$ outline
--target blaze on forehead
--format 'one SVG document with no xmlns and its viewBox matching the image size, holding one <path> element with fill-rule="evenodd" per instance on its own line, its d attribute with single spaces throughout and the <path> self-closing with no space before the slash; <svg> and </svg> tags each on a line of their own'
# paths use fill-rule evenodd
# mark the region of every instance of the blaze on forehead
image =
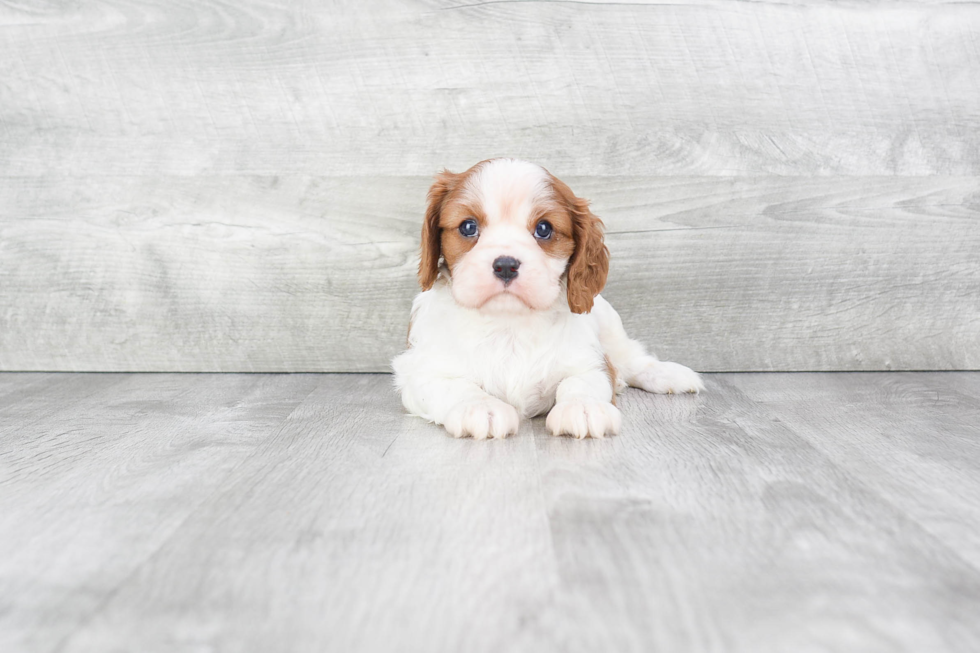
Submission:
<svg viewBox="0 0 980 653">
<path fill-rule="evenodd" d="M 532 163 L 510 159 L 494 159 L 481 164 L 466 177 L 462 186 L 463 193 L 469 200 L 482 206 L 486 212 L 488 219 L 504 218 L 512 216 L 517 211 L 526 214 L 533 211 L 541 203 L 552 203 L 554 196 L 550 175 L 542 168 Z"/>
</svg>

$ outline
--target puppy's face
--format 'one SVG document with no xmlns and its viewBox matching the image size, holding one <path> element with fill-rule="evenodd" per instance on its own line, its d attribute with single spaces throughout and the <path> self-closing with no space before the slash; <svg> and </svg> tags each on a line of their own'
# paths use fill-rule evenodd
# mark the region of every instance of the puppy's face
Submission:
<svg viewBox="0 0 980 653">
<path fill-rule="evenodd" d="M 554 305 L 565 283 L 570 310 L 579 313 L 588 312 L 604 284 L 608 268 L 608 252 L 602 240 L 602 222 L 588 210 L 588 202 L 575 196 L 567 186 L 538 165 L 510 159 L 495 159 L 479 163 L 462 174 L 442 172 L 428 192 L 429 205 L 423 225 L 422 250 L 419 278 L 423 289 L 430 289 L 437 277 L 441 258 L 451 272 L 453 297 L 462 306 L 490 311 L 544 310 Z"/>
</svg>

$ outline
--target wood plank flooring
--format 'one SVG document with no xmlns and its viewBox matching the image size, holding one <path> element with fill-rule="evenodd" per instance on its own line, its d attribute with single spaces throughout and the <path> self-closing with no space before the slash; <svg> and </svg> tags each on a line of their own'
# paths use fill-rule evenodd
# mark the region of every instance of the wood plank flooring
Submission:
<svg viewBox="0 0 980 653">
<path fill-rule="evenodd" d="M 700 396 L 661 397 L 630 390 L 621 398 L 624 434 L 598 442 L 549 437 L 541 419 L 524 422 L 518 435 L 505 441 L 454 440 L 432 425 L 404 414 L 386 375 L 0 374 L 0 651 L 94 651 L 728 651 L 977 651 L 980 642 L 980 372 L 917 373 L 707 374 L 708 391 Z"/>
</svg>

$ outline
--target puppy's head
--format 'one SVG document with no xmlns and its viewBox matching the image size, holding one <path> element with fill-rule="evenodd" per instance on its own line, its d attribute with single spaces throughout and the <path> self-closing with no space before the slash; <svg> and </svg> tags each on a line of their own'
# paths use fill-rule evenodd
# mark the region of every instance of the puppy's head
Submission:
<svg viewBox="0 0 980 653">
<path fill-rule="evenodd" d="M 510 159 L 495 159 L 479 163 L 463 173 L 439 173 L 428 193 L 428 206 L 422 229 L 422 252 L 418 278 L 424 290 L 431 288 L 437 277 L 443 259 L 452 278 L 452 292 L 456 302 L 466 307 L 490 310 L 544 310 L 554 305 L 565 283 L 569 308 L 576 313 L 589 313 L 595 297 L 604 286 L 608 269 L 608 251 L 603 241 L 601 220 L 592 214 L 586 200 L 576 197 L 567 185 L 536 164 Z"/>
</svg>

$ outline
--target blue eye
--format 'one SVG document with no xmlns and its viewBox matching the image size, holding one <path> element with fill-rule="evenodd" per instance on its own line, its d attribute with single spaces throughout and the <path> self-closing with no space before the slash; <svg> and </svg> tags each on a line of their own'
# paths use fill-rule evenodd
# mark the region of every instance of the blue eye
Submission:
<svg viewBox="0 0 980 653">
<path fill-rule="evenodd" d="M 458 229 L 461 235 L 468 238 L 476 236 L 478 232 L 478 227 L 477 222 L 473 219 L 465 219 L 460 225 Z"/>
<path fill-rule="evenodd" d="M 543 220 L 537 223 L 534 234 L 536 238 L 542 239 L 546 239 L 550 238 L 553 232 L 552 225 L 548 222 Z"/>
</svg>

